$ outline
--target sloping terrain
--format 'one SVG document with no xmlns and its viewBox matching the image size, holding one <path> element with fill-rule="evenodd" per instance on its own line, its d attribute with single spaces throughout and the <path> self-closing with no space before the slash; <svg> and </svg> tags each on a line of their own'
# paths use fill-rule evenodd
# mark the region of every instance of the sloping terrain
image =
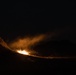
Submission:
<svg viewBox="0 0 76 75">
<path fill-rule="evenodd" d="M 18 73 L 16 74 L 20 73 L 23 74 L 21 73 L 27 74 L 31 73 L 32 74 L 42 74 L 40 73 L 45 74 L 45 73 L 50 74 L 65 74 L 65 73 L 69 74 L 73 73 L 72 74 L 74 73 L 75 75 L 75 69 L 74 69 L 76 66 L 76 59 L 75 58 L 71 59 L 73 58 L 69 59 L 45 59 L 33 57 L 29 56 L 21 55 L 10 50 L 6 48 L 1 45 L 0 46 L 0 73 L 4 74 L 3 73 L 13 74 Z"/>
</svg>

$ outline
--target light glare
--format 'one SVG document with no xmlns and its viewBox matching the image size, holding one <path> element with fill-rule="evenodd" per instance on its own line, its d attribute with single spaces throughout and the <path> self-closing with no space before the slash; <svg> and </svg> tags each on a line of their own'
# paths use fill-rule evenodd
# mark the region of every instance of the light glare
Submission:
<svg viewBox="0 0 76 75">
<path fill-rule="evenodd" d="M 25 50 L 20 50 L 22 49 L 16 51 L 19 53 L 25 55 L 29 55 L 29 52 Z"/>
</svg>

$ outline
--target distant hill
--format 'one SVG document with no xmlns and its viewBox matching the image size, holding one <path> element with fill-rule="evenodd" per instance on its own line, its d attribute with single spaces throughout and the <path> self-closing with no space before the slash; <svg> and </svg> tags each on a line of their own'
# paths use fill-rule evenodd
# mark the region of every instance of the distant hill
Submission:
<svg viewBox="0 0 76 75">
<path fill-rule="evenodd" d="M 44 55 L 50 55 L 63 56 L 76 56 L 76 44 L 75 44 L 68 40 L 62 40 L 60 41 L 51 41 L 39 43 L 39 44 L 33 47 L 33 49 Z"/>
</svg>

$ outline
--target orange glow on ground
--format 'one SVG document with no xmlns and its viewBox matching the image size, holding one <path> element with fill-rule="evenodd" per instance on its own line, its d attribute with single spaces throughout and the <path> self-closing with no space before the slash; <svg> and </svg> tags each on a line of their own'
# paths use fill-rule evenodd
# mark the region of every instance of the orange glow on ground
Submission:
<svg viewBox="0 0 76 75">
<path fill-rule="evenodd" d="M 29 55 L 29 52 L 25 50 L 20 50 L 22 49 L 18 50 L 17 49 L 17 53 L 19 53 L 25 55 Z"/>
</svg>

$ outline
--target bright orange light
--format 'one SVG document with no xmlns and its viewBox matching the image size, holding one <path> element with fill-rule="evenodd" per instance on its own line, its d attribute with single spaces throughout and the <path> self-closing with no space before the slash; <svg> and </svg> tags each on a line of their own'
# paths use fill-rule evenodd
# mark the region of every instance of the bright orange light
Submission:
<svg viewBox="0 0 76 75">
<path fill-rule="evenodd" d="M 16 51 L 19 53 L 25 55 L 29 55 L 29 52 L 25 50 L 20 50 L 22 49 Z"/>
</svg>

